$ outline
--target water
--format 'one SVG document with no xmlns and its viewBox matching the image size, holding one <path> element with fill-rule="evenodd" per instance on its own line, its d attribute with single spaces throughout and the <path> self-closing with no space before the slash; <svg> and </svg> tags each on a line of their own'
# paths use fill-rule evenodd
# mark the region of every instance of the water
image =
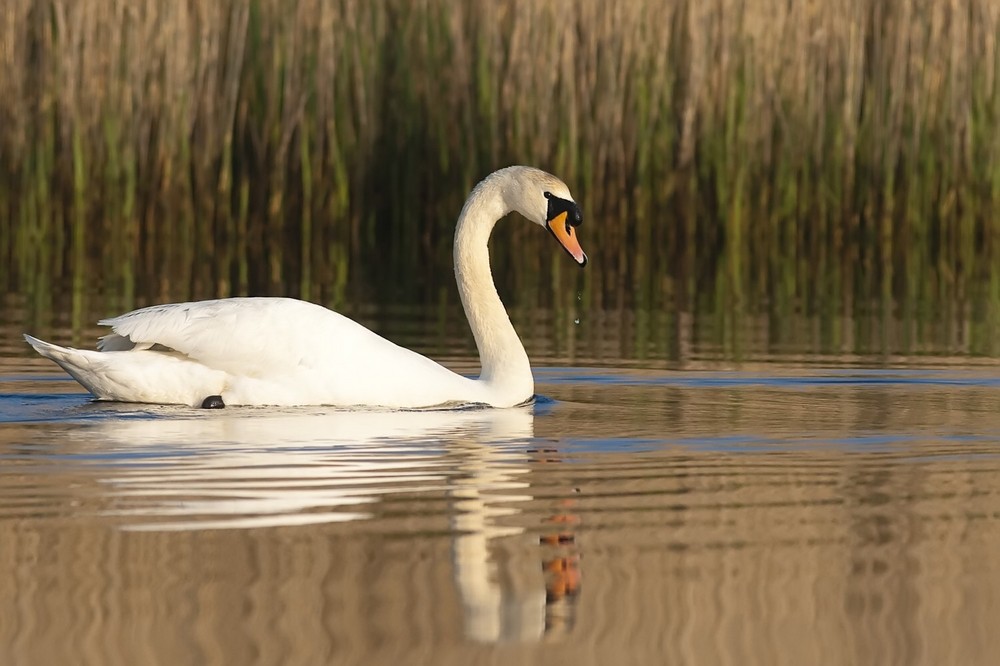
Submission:
<svg viewBox="0 0 1000 666">
<path fill-rule="evenodd" d="M 994 626 L 1000 586 L 1000 361 L 961 353 L 950 336 L 914 355 L 889 347 L 870 354 L 813 349 L 799 337 L 778 348 L 749 333 L 727 348 L 705 332 L 657 346 L 595 333 L 599 315 L 568 312 L 558 325 L 580 333 L 553 344 L 551 316 L 518 322 L 536 363 L 538 401 L 521 409 L 393 412 L 304 409 L 195 409 L 94 403 L 47 361 L 32 358 L 16 337 L 33 318 L 7 320 L 0 333 L 0 664 L 432 663 L 991 664 L 1000 646 Z M 466 331 L 452 314 L 439 326 L 399 310 L 370 320 L 398 340 L 441 356 L 458 371 L 475 371 Z M 68 332 L 56 324 L 49 337 L 92 339 L 96 331 Z M 693 331 L 711 330 L 711 322 L 694 317 Z"/>
</svg>

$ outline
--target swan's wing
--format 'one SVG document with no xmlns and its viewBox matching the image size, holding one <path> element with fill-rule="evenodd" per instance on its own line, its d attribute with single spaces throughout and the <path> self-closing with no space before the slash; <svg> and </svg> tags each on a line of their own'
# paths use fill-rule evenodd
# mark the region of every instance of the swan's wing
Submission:
<svg viewBox="0 0 1000 666">
<path fill-rule="evenodd" d="M 350 349 L 351 343 L 363 341 L 368 345 L 383 343 L 392 345 L 356 322 L 318 305 L 292 299 L 276 298 L 233 298 L 152 306 L 98 322 L 112 328 L 113 334 L 102 339 L 99 348 L 104 352 L 131 348 L 144 349 L 159 345 L 175 350 L 212 368 L 248 376 L 262 376 L 274 372 L 327 361 L 331 348 Z"/>
<path fill-rule="evenodd" d="M 232 404 L 313 404 L 423 406 L 454 401 L 478 401 L 477 384 L 419 354 L 391 342 L 350 319 L 318 305 L 286 298 L 238 298 L 148 307 L 100 323 L 112 327 L 113 333 L 102 341 L 103 349 L 154 348 L 156 344 L 179 353 L 209 369 L 224 372 L 231 376 L 227 388 Z"/>
</svg>

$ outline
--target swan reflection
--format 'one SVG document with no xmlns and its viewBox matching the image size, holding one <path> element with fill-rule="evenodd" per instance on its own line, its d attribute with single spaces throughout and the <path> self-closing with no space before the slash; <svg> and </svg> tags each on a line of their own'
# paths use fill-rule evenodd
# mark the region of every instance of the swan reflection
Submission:
<svg viewBox="0 0 1000 666">
<path fill-rule="evenodd" d="M 448 499 L 454 581 L 461 601 L 467 637 L 485 642 L 539 639 L 552 626 L 567 627 L 566 600 L 576 593 L 566 594 L 565 575 L 552 573 L 564 559 L 552 556 L 552 539 L 564 546 L 571 541 L 565 524 L 557 525 L 558 533 L 541 537 L 541 547 L 532 548 L 534 563 L 525 566 L 520 506 L 534 499 L 527 477 L 533 458 L 533 406 L 508 409 L 401 411 L 230 410 L 224 413 L 135 415 L 98 420 L 84 429 L 96 435 L 104 452 L 109 448 L 122 454 L 103 479 L 113 503 L 106 513 L 125 519 L 126 530 L 201 530 L 288 526 L 364 519 L 377 515 L 379 500 L 393 494 L 435 493 Z M 511 552 L 521 552 L 520 558 L 503 557 Z"/>
</svg>

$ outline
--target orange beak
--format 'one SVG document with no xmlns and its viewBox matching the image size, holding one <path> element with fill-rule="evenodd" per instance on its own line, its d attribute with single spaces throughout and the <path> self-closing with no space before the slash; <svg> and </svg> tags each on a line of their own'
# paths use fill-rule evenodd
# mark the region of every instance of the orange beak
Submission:
<svg viewBox="0 0 1000 666">
<path fill-rule="evenodd" d="M 588 260 L 587 256 L 580 246 L 575 232 L 575 228 L 567 221 L 568 213 L 564 211 L 556 215 L 551 219 L 547 221 L 546 226 L 560 244 L 567 252 L 581 267 L 586 265 Z"/>
</svg>

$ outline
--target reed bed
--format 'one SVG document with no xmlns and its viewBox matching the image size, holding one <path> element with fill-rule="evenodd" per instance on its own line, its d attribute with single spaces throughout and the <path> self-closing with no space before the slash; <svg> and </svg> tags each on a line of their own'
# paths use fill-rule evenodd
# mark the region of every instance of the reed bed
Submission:
<svg viewBox="0 0 1000 666">
<path fill-rule="evenodd" d="M 535 164 L 563 176 L 584 206 L 587 221 L 581 232 L 595 268 L 579 275 L 534 229 L 516 224 L 496 235 L 494 254 L 504 293 L 517 302 L 575 309 L 579 286 L 584 307 L 678 308 L 728 312 L 821 309 L 834 315 L 870 306 L 933 313 L 940 307 L 970 308 L 995 321 L 1000 307 L 1000 226 L 994 204 L 1000 194 L 999 2 L 995 0 L 712 0 L 468 0 L 5 0 L 0 28 L 0 287 L 40 295 L 64 284 L 81 294 L 91 286 L 121 302 L 253 293 L 291 294 L 339 305 L 349 292 L 382 300 L 453 299 L 448 270 L 454 219 L 470 186 L 491 170 L 512 163 Z"/>
</svg>

